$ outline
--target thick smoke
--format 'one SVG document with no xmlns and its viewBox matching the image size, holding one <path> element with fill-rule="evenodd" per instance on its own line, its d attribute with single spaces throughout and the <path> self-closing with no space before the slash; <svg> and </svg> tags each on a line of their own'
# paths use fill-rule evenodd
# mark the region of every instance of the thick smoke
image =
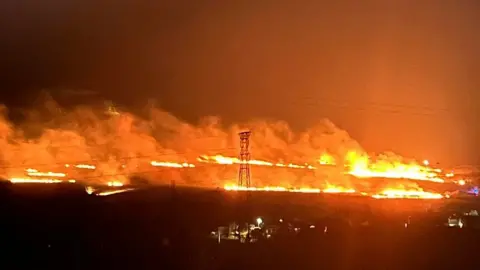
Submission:
<svg viewBox="0 0 480 270">
<path fill-rule="evenodd" d="M 106 111 L 105 107 L 80 106 L 73 109 L 62 108 L 53 99 L 47 99 L 42 107 L 25 113 L 25 120 L 15 125 L 7 120 L 7 109 L 2 107 L 0 114 L 1 175 L 5 178 L 23 176 L 25 168 L 32 168 L 42 171 L 65 171 L 73 178 L 95 183 L 110 181 L 128 181 L 133 177 L 146 179 L 153 184 L 169 184 L 172 180 L 179 184 L 212 187 L 222 186 L 226 183 L 235 183 L 238 172 L 237 166 L 203 164 L 195 161 L 201 155 L 220 155 L 237 157 L 239 149 L 238 132 L 246 130 L 252 130 L 251 147 L 252 159 L 276 162 L 317 165 L 320 156 L 326 152 L 341 162 L 349 151 L 353 149 L 363 154 L 362 149 L 356 141 L 349 137 L 347 132 L 338 128 L 328 120 L 322 120 L 316 125 L 300 133 L 294 133 L 285 121 L 254 121 L 224 127 L 219 117 L 204 117 L 198 125 L 192 125 L 159 108 L 150 107 L 145 117 L 139 117 L 127 112 L 114 113 Z M 252 181 L 257 185 L 272 185 L 321 187 L 330 184 L 351 185 L 351 179 L 343 174 L 343 164 L 313 171 L 287 168 L 265 168 L 257 166 L 252 167 Z M 151 160 L 195 163 L 197 168 L 169 169 L 149 166 Z M 83 164 L 96 164 L 96 171 L 67 169 L 64 164 Z"/>
</svg>

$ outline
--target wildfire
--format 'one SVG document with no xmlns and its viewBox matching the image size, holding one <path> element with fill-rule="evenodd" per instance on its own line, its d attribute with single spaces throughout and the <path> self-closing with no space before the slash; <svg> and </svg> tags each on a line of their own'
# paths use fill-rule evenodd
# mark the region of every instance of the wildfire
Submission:
<svg viewBox="0 0 480 270">
<path fill-rule="evenodd" d="M 288 190 L 287 188 L 281 187 L 246 187 L 234 185 L 225 185 L 224 188 L 225 190 L 230 191 L 263 191 L 282 192 L 287 192 Z"/>
<path fill-rule="evenodd" d="M 123 183 L 118 181 L 109 181 L 111 182 L 107 182 L 107 186 L 114 187 L 122 187 L 123 185 Z"/>
<path fill-rule="evenodd" d="M 387 198 L 385 199 L 406 198 L 430 199 L 441 199 L 445 197 L 442 194 L 436 193 L 427 192 L 419 190 L 412 190 L 392 189 L 387 189 L 377 194 L 372 195 L 372 197 L 378 199 L 382 199 Z"/>
<path fill-rule="evenodd" d="M 322 154 L 318 161 L 319 164 L 324 165 L 335 165 L 336 163 L 334 157 L 326 153 L 325 153 L 323 154 Z"/>
<path fill-rule="evenodd" d="M 353 193 L 357 192 L 353 189 L 343 188 L 344 187 L 329 185 L 327 188 L 323 189 L 303 187 L 301 188 L 289 188 L 278 186 L 254 187 L 244 187 L 236 185 L 225 185 L 224 188 L 227 191 L 253 191 L 276 192 L 283 192 L 306 193 Z"/>
<path fill-rule="evenodd" d="M 43 184 L 69 183 L 76 183 L 76 179 L 67 179 L 69 180 L 59 179 L 66 177 L 66 173 L 56 172 L 39 172 L 37 169 L 29 168 L 25 170 L 26 177 L 13 177 L 9 178 L 9 181 L 14 184 L 24 184 L 28 183 Z"/>
<path fill-rule="evenodd" d="M 98 196 L 108 196 L 116 194 L 124 193 L 125 192 L 132 191 L 135 189 L 131 188 L 126 188 L 128 189 L 123 189 L 108 191 L 101 192 L 96 194 Z"/>
<path fill-rule="evenodd" d="M 356 191 L 355 189 L 345 188 L 340 186 L 328 185 L 328 187 L 322 190 L 322 192 L 327 193 L 356 193 Z"/>
<path fill-rule="evenodd" d="M 429 162 L 423 162 L 423 164 L 413 163 L 406 164 L 399 161 L 391 161 L 385 158 L 384 159 L 374 160 L 368 156 L 354 151 L 349 151 L 345 156 L 343 161 L 327 153 L 322 154 L 317 161 L 320 167 L 316 167 L 308 164 L 300 165 L 302 164 L 272 162 L 261 160 L 253 160 L 247 161 L 249 165 L 260 166 L 301 169 L 317 170 L 324 166 L 341 166 L 345 174 L 353 175 L 358 178 L 369 178 L 376 177 L 400 179 L 409 179 L 438 182 L 445 182 L 439 175 L 442 170 L 432 168 L 428 166 Z M 225 185 L 224 189 L 228 191 L 253 191 L 276 192 L 315 193 L 353 194 L 372 197 L 378 199 L 407 198 L 436 199 L 445 198 L 440 194 L 427 192 L 420 190 L 386 189 L 376 194 L 368 194 L 351 188 L 329 184 L 323 188 L 299 187 L 268 186 L 262 187 L 243 187 L 235 185 Z M 41 183 L 48 184 L 68 182 L 73 184 L 77 180 L 63 180 L 68 174 L 61 172 L 41 172 L 35 169 L 30 168 L 25 170 L 25 174 L 29 177 L 14 177 L 9 180 L 13 183 Z M 201 163 L 231 165 L 241 164 L 244 162 L 238 158 L 219 155 L 208 156 L 203 154 L 196 159 Z M 162 167 L 178 169 L 187 168 L 196 168 L 195 164 L 185 162 L 161 161 L 151 160 L 150 165 L 154 167 Z M 130 188 L 119 189 L 97 193 L 96 189 L 89 187 L 84 188 L 89 195 L 95 193 L 99 196 L 106 196 L 123 192 L 130 191 Z M 95 165 L 85 164 L 65 164 L 65 168 L 75 168 L 93 170 L 97 168 Z M 123 187 L 124 183 L 120 181 L 116 180 L 107 182 L 106 185 L 110 187 Z M 461 180 L 456 183 L 460 185 L 465 185 L 465 181 Z M 448 173 L 445 177 L 452 177 Z"/>
<path fill-rule="evenodd" d="M 362 192 L 360 193 L 353 189 L 330 185 L 330 186 L 324 189 L 306 188 L 298 188 L 300 189 L 282 187 L 278 186 L 274 187 L 245 187 L 234 185 L 225 185 L 223 190 L 230 191 L 251 191 L 255 192 L 259 191 L 264 192 L 287 192 L 310 193 L 326 193 L 339 194 L 343 193 L 348 194 L 354 194 L 364 196 L 370 196 L 376 199 L 397 199 L 401 198 L 406 199 L 441 199 L 445 197 L 442 194 L 430 192 L 426 192 L 421 190 L 414 190 L 392 189 L 386 189 L 379 193 L 370 195 L 366 193 Z"/>
<path fill-rule="evenodd" d="M 150 164 L 155 167 L 162 167 L 179 168 L 195 168 L 195 166 L 194 164 L 184 163 L 166 162 L 153 161 L 152 160 Z"/>
<path fill-rule="evenodd" d="M 12 183 L 40 183 L 45 184 L 62 183 L 63 181 L 64 180 L 54 179 L 41 179 L 23 178 L 11 178 L 10 181 Z"/>
<path fill-rule="evenodd" d="M 96 193 L 98 190 L 95 188 L 91 186 L 87 186 L 85 187 L 85 191 L 88 195 L 92 195 L 93 194 L 97 196 L 108 196 L 112 195 L 126 192 L 135 190 L 133 189 L 135 188 L 127 188 L 111 190 L 104 191 Z"/>
<path fill-rule="evenodd" d="M 10 182 L 15 184 L 26 183 L 48 184 L 63 183 L 75 183 L 76 181 L 77 180 L 71 179 L 67 180 L 55 179 L 46 179 L 24 178 L 18 178 L 14 177 L 9 179 Z"/>
<path fill-rule="evenodd" d="M 83 169 L 95 170 L 96 168 L 96 166 L 88 164 L 79 164 L 75 165 L 65 164 L 66 169 L 67 168 L 70 168 L 72 166 L 76 168 Z"/>
<path fill-rule="evenodd" d="M 442 183 L 445 181 L 437 175 L 439 170 L 433 169 L 427 166 L 414 163 L 406 164 L 399 161 L 390 162 L 385 160 L 381 160 L 372 162 L 368 156 L 359 154 L 351 150 L 345 157 L 344 164 L 345 173 L 360 178 L 369 178 L 378 177 L 398 179 L 407 179 L 429 181 Z M 243 162 L 239 158 L 227 157 L 219 155 L 213 156 L 200 156 L 197 160 L 204 163 L 213 163 L 227 165 L 239 164 Z M 259 166 L 268 166 L 283 167 L 314 170 L 318 168 L 308 164 L 302 165 L 290 163 L 288 164 L 280 163 L 276 163 L 260 160 L 249 160 L 248 164 Z M 337 164 L 333 156 L 324 153 L 317 162 L 321 165 L 329 165 L 333 166 Z"/>
<path fill-rule="evenodd" d="M 379 177 L 399 179 L 409 179 L 429 181 L 443 183 L 444 181 L 434 170 L 426 166 L 419 165 L 414 163 L 410 164 L 405 164 L 398 161 L 388 162 L 390 161 L 382 160 L 372 162 L 369 157 L 365 155 L 361 155 L 356 152 L 350 151 L 345 158 L 349 168 L 348 173 L 359 178 L 366 178 Z"/>
<path fill-rule="evenodd" d="M 95 188 L 90 186 L 86 186 L 85 189 L 86 193 L 90 195 L 94 193 L 96 190 Z"/>
<path fill-rule="evenodd" d="M 251 160 L 244 162 L 237 158 L 231 157 L 227 157 L 220 155 L 209 156 L 203 155 L 199 157 L 198 156 L 197 161 L 204 163 L 211 163 L 225 165 L 229 165 L 245 163 L 252 165 L 260 166 L 279 167 L 284 167 L 302 169 L 314 169 L 316 168 L 308 164 L 302 165 L 290 163 L 289 164 L 279 163 L 274 163 L 266 161 L 260 160 Z"/>
<path fill-rule="evenodd" d="M 31 168 L 27 169 L 26 168 L 26 173 L 28 176 L 43 177 L 59 177 L 61 178 L 66 176 L 66 174 L 65 173 L 49 172 L 39 172 L 39 171 L 35 169 L 29 169 Z"/>
<path fill-rule="evenodd" d="M 439 182 L 445 182 L 437 175 L 441 170 L 433 169 L 423 165 L 415 164 L 404 164 L 400 162 L 388 162 L 383 160 L 377 161 L 371 161 L 369 157 L 365 155 L 361 155 L 354 152 L 349 152 L 345 158 L 344 164 L 345 173 L 361 178 L 378 177 L 401 179 L 400 178 L 421 180 Z M 376 199 L 396 199 L 400 198 L 417 199 L 441 199 L 445 197 L 441 194 L 428 192 L 421 190 L 409 190 L 389 188 L 375 194 L 368 194 L 363 192 L 359 192 L 352 188 L 328 184 L 324 189 L 317 188 L 303 187 L 298 188 L 292 187 L 275 186 L 255 187 L 245 187 L 234 185 L 225 185 L 224 189 L 228 191 L 252 191 L 275 192 L 312 193 L 341 194 L 354 194 L 364 196 L 370 196 Z M 51 184 L 68 182 L 69 183 L 76 183 L 75 179 L 65 180 L 60 178 L 66 178 L 67 174 L 62 172 L 41 172 L 36 169 L 28 168 L 24 173 L 29 177 L 16 177 L 10 178 L 10 182 L 15 183 L 32 183 Z M 200 156 L 197 160 L 203 163 L 213 163 L 227 165 L 242 164 L 241 159 L 216 155 L 214 156 Z M 290 163 L 286 164 L 282 163 L 276 163 L 259 160 L 251 160 L 247 162 L 252 165 L 259 166 L 279 167 L 316 170 L 317 168 L 308 164 L 302 165 Z M 166 161 L 151 161 L 150 164 L 155 167 L 182 168 L 195 168 L 195 165 L 187 162 L 181 163 Z M 95 194 L 98 196 L 107 196 L 133 190 L 134 189 L 128 188 L 99 192 L 93 187 L 87 186 L 84 190 L 89 194 Z M 327 165 L 336 166 L 337 163 L 333 157 L 327 154 L 323 154 L 317 162 L 321 165 Z M 79 164 L 73 165 L 65 164 L 66 168 L 73 167 L 83 169 L 95 170 L 97 166 L 86 164 Z M 118 181 L 110 181 L 105 184 L 110 187 L 123 187 L 125 183 Z M 465 180 L 459 180 L 458 185 L 465 185 Z"/>
</svg>

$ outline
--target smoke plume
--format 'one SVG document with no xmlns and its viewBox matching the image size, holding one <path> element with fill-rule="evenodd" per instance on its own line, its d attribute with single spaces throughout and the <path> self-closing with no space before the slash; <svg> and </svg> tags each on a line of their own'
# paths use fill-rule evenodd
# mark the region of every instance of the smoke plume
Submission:
<svg viewBox="0 0 480 270">
<path fill-rule="evenodd" d="M 239 143 L 238 132 L 251 130 L 250 150 L 253 159 L 275 162 L 318 165 L 320 156 L 327 153 L 341 163 L 349 151 L 354 150 L 361 154 L 365 152 L 357 142 L 327 119 L 320 120 L 318 124 L 302 132 L 294 132 L 285 121 L 264 121 L 258 120 L 225 126 L 219 117 L 204 117 L 197 126 L 188 123 L 161 109 L 150 106 L 145 117 L 138 117 L 131 113 L 108 110 L 103 106 L 81 106 L 71 109 L 62 108 L 52 98 L 44 98 L 40 107 L 25 112 L 25 119 L 18 124 L 7 121 L 7 108 L 3 105 L 0 111 L 1 176 L 6 178 L 24 175 L 25 168 L 33 168 L 40 171 L 67 171 L 69 177 L 93 183 L 112 181 L 128 182 L 133 176 L 146 179 L 153 184 L 169 184 L 172 180 L 179 184 L 211 187 L 222 186 L 226 183 L 235 183 L 238 173 L 237 166 L 195 163 L 198 157 L 202 155 L 218 155 L 238 157 Z M 252 167 L 252 181 L 257 185 L 307 186 L 316 187 L 333 184 L 351 185 L 351 177 L 343 174 L 343 165 L 338 164 L 318 170 L 304 170 L 285 168 Z M 164 162 L 193 163 L 197 164 L 195 168 L 176 169 L 153 167 L 149 164 L 153 160 Z M 67 169 L 64 164 L 94 164 L 97 169 L 92 171 Z"/>
</svg>

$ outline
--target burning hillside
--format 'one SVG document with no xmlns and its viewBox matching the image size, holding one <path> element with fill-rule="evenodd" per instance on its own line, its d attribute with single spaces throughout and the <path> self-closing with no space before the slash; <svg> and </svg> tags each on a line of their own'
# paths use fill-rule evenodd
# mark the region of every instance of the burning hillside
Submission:
<svg viewBox="0 0 480 270">
<path fill-rule="evenodd" d="M 72 110 L 65 110 L 50 100 L 46 108 L 28 113 L 27 119 L 19 126 L 7 121 L 5 107 L 0 120 L 0 144 L 2 148 L 0 175 L 14 183 L 27 182 L 41 182 L 50 183 L 79 181 L 84 183 L 122 186 L 137 178 L 145 179 L 154 184 L 168 184 L 173 180 L 180 185 L 211 187 L 225 186 L 229 189 L 241 189 L 230 184 L 236 183 L 237 167 L 242 161 L 237 158 L 239 140 L 238 133 L 243 130 L 253 130 L 250 145 L 253 159 L 248 162 L 252 165 L 252 181 L 257 189 L 302 192 L 362 192 L 370 187 L 368 178 L 377 177 L 391 179 L 391 185 L 379 190 L 378 197 L 388 197 L 403 191 L 422 196 L 422 191 L 416 184 L 405 189 L 403 179 L 443 183 L 444 179 L 439 169 L 389 153 L 370 157 L 365 150 L 345 132 L 327 120 L 320 121 L 317 125 L 299 133 L 294 133 L 284 121 L 259 121 L 223 126 L 218 117 L 206 117 L 196 126 L 182 121 L 170 114 L 157 108 L 149 108 L 147 118 L 141 118 L 129 113 L 110 113 L 85 107 L 79 107 Z"/>
</svg>

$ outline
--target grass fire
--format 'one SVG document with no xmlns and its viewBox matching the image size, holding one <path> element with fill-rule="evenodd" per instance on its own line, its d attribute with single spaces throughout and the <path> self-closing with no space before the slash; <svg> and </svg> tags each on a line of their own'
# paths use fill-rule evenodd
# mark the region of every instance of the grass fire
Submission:
<svg viewBox="0 0 480 270">
<path fill-rule="evenodd" d="M 421 186 L 425 183 L 448 184 L 455 174 L 431 166 L 427 160 L 420 162 L 387 152 L 379 155 L 371 155 L 346 133 L 327 120 L 322 120 L 315 126 L 300 132 L 294 132 L 283 121 L 255 121 L 224 126 L 218 117 L 206 117 L 196 126 L 182 121 L 160 109 L 152 108 L 142 117 L 126 112 L 119 112 L 114 115 L 88 107 L 79 107 L 68 110 L 61 107 L 51 100 L 49 106 L 29 112 L 30 117 L 21 123 L 8 122 L 5 107 L 0 122 L 0 143 L 2 147 L 0 175 L 14 184 L 27 183 L 53 184 L 58 183 L 80 183 L 87 186 L 102 185 L 117 188 L 133 184 L 134 179 L 142 179 L 152 185 L 166 185 L 174 181 L 179 185 L 209 188 L 222 187 L 228 191 L 242 191 L 355 194 L 379 199 L 404 198 L 443 199 L 445 194 L 425 191 Z M 238 131 L 253 130 L 250 142 L 253 159 L 247 161 L 237 158 Z M 239 166 L 247 162 L 252 168 L 252 186 L 246 187 L 235 185 Z M 103 196 L 122 192 L 120 190 L 105 192 Z M 92 193 L 94 189 L 86 188 L 87 192 Z M 122 189 L 130 192 L 131 187 Z M 376 179 L 382 179 L 380 185 Z M 465 183 L 465 179 L 457 183 Z"/>
</svg>

